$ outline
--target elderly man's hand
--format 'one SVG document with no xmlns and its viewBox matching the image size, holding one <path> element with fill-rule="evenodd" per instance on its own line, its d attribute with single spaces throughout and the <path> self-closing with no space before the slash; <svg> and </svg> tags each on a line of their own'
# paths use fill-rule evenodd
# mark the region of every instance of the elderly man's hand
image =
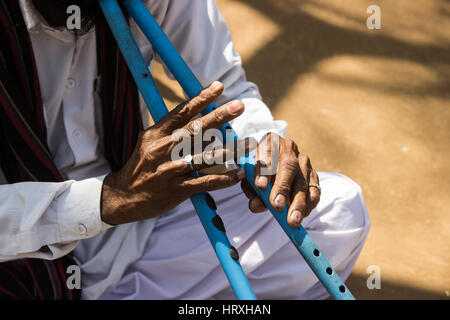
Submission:
<svg viewBox="0 0 450 320">
<path fill-rule="evenodd" d="M 256 156 L 255 177 L 254 185 L 261 190 L 265 190 L 268 186 L 269 182 L 273 182 L 273 187 L 270 194 L 270 203 L 276 210 L 281 211 L 289 204 L 288 218 L 288 223 L 293 227 L 299 227 L 304 217 L 308 216 L 312 210 L 316 207 L 320 199 L 319 179 L 317 173 L 312 167 L 309 157 L 299 153 L 297 146 L 292 140 L 284 139 L 275 133 L 269 133 L 258 147 Z M 266 211 L 267 208 L 246 179 L 244 179 L 241 184 L 243 191 L 249 199 L 249 207 L 251 211 L 256 213 Z M 268 174 L 263 171 L 273 173 L 276 165 L 276 175 L 272 174 Z M 278 160 L 276 164 L 272 163 L 274 159 Z"/>
<path fill-rule="evenodd" d="M 103 184 L 101 215 L 103 221 L 114 225 L 126 223 L 154 217 L 162 214 L 175 207 L 193 194 L 225 188 L 234 185 L 243 179 L 245 175 L 242 169 L 235 170 L 222 174 L 210 174 L 194 177 L 192 173 L 193 169 L 198 171 L 210 166 L 203 161 L 199 164 L 190 164 L 182 159 L 172 161 L 171 152 L 180 139 L 174 139 L 173 133 L 176 129 L 185 128 L 184 132 L 192 136 L 196 134 L 200 126 L 203 131 L 213 128 L 217 128 L 242 114 L 245 106 L 239 101 L 233 101 L 226 104 L 200 119 L 191 120 L 223 93 L 223 85 L 216 81 L 210 86 L 203 90 L 199 95 L 175 108 L 159 122 L 141 134 L 133 154 L 124 167 L 119 172 L 108 174 Z M 224 149 L 214 151 L 214 157 L 227 157 L 228 150 Z"/>
</svg>

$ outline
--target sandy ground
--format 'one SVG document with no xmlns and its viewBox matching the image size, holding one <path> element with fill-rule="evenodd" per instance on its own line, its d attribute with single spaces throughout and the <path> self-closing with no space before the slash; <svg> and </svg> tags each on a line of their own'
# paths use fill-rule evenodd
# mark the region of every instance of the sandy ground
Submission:
<svg viewBox="0 0 450 320">
<path fill-rule="evenodd" d="M 322 171 L 335 171 L 348 175 L 361 185 L 372 220 L 372 227 L 365 247 L 347 284 L 358 299 L 450 299 L 450 167 L 449 163 L 450 147 L 450 0 L 411 1 L 359 0 L 217 0 L 218 4 L 231 30 L 236 47 L 242 56 L 248 79 L 259 86 L 264 99 L 277 119 L 287 120 L 289 124 L 288 136 L 298 142 L 303 153 L 310 155 L 315 168 Z M 156 74 L 163 93 L 172 104 L 180 100 L 181 92 L 174 83 L 162 76 L 161 69 L 157 68 Z M 382 30 L 368 30 L 366 26 L 367 6 L 377 4 L 381 9 Z M 366 285 L 367 267 L 377 265 L 381 271 L 381 290 L 369 290 Z"/>
</svg>

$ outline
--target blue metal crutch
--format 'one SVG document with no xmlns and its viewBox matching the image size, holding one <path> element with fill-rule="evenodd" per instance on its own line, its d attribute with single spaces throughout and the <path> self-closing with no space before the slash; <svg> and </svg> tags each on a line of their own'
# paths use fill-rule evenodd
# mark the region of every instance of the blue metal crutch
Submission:
<svg viewBox="0 0 450 320">
<path fill-rule="evenodd" d="M 353 296 L 303 227 L 293 228 L 286 222 L 288 206 L 284 209 L 283 213 L 276 210 L 270 205 L 269 196 L 272 186 L 271 184 L 264 192 L 259 190 L 253 185 L 255 160 L 253 155 L 247 155 L 237 163 L 245 170 L 247 179 L 268 208 L 321 282 L 334 299 L 345 300 L 352 300 Z M 153 80 L 134 40 L 121 10 L 116 0 L 100 0 L 100 4 L 110 27 L 129 66 L 135 80 L 153 117 L 156 122 L 167 113 L 167 109 L 157 90 Z M 189 97 L 195 97 L 203 88 L 192 72 L 154 19 L 141 0 L 126 0 L 122 3 L 147 37 L 155 49 Z M 215 207 L 211 205 L 212 199 L 208 194 L 194 195 L 191 199 L 233 289 L 238 299 L 251 299 L 255 298 L 239 263 L 234 259 L 229 258 L 230 254 L 237 259 L 236 252 L 231 246 L 225 235 L 214 221 L 217 216 L 214 211 Z M 224 136 L 237 140 L 238 138 L 228 123 L 220 128 Z M 216 106 L 212 104 L 201 113 L 204 115 L 214 110 Z"/>
</svg>

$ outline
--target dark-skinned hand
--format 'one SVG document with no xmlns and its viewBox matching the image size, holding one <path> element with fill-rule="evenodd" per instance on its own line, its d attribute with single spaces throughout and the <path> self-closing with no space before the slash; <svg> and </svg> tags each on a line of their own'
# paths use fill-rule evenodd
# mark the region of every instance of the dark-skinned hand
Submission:
<svg viewBox="0 0 450 320">
<path fill-rule="evenodd" d="M 320 199 L 320 193 L 318 188 L 308 186 L 311 184 L 319 184 L 319 179 L 317 173 L 312 167 L 309 157 L 300 153 L 295 142 L 289 139 L 285 139 L 274 133 L 269 133 L 258 146 L 256 155 L 255 178 L 254 185 L 261 190 L 265 190 L 270 182 L 274 183 L 270 195 L 270 203 L 276 210 L 281 211 L 289 204 L 287 220 L 290 226 L 295 227 L 299 227 L 303 219 L 309 215 L 312 210 L 316 207 Z M 266 211 L 267 209 L 263 202 L 258 196 L 246 179 L 241 182 L 241 186 L 244 192 L 249 199 L 249 207 L 252 212 L 257 213 Z M 276 174 L 262 174 L 264 167 L 273 173 L 276 165 Z M 278 163 L 274 164 L 272 155 L 278 153 Z"/>
</svg>

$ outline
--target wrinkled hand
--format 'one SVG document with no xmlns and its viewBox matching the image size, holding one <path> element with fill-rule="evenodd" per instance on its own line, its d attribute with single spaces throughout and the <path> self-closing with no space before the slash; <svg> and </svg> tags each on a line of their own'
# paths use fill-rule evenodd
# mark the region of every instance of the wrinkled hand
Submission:
<svg viewBox="0 0 450 320">
<path fill-rule="evenodd" d="M 309 215 L 312 210 L 316 207 L 320 199 L 320 193 L 318 188 L 314 187 L 309 187 L 310 184 L 319 184 L 319 179 L 317 173 L 312 167 L 309 157 L 299 153 L 297 145 L 291 140 L 283 138 L 273 133 L 269 133 L 258 147 L 256 155 L 255 178 L 254 185 L 261 190 L 265 190 L 268 186 L 269 182 L 273 182 L 273 187 L 270 194 L 270 203 L 276 210 L 281 211 L 289 204 L 287 220 L 290 226 L 295 227 L 299 227 L 303 219 Z M 263 202 L 257 195 L 248 181 L 244 179 L 241 184 L 243 191 L 249 199 L 249 207 L 252 212 L 256 213 L 266 211 L 267 209 Z M 268 169 L 272 172 L 275 172 L 272 167 L 275 166 L 271 155 L 278 151 L 278 163 L 276 167 L 276 175 L 272 174 L 263 174 L 263 168 Z"/>
<path fill-rule="evenodd" d="M 204 161 L 199 164 L 190 164 L 182 159 L 171 161 L 171 151 L 180 140 L 172 138 L 175 129 L 184 128 L 187 133 L 194 136 L 198 130 L 199 123 L 203 131 L 213 128 L 217 128 L 242 114 L 245 106 L 239 101 L 232 101 L 218 108 L 211 113 L 199 119 L 191 120 L 209 105 L 223 92 L 223 85 L 216 81 L 210 86 L 203 90 L 199 95 L 188 101 L 179 105 L 159 122 L 141 134 L 131 158 L 120 171 L 109 174 L 105 179 L 103 185 L 101 215 L 104 222 L 115 225 L 141 220 L 158 216 L 175 207 L 193 194 L 226 188 L 235 184 L 244 178 L 244 171 L 240 169 L 220 174 L 209 174 L 198 177 L 193 176 L 192 169 L 197 171 L 209 167 Z M 225 147 L 214 151 L 214 157 L 222 156 L 226 158 L 227 151 Z"/>
</svg>

